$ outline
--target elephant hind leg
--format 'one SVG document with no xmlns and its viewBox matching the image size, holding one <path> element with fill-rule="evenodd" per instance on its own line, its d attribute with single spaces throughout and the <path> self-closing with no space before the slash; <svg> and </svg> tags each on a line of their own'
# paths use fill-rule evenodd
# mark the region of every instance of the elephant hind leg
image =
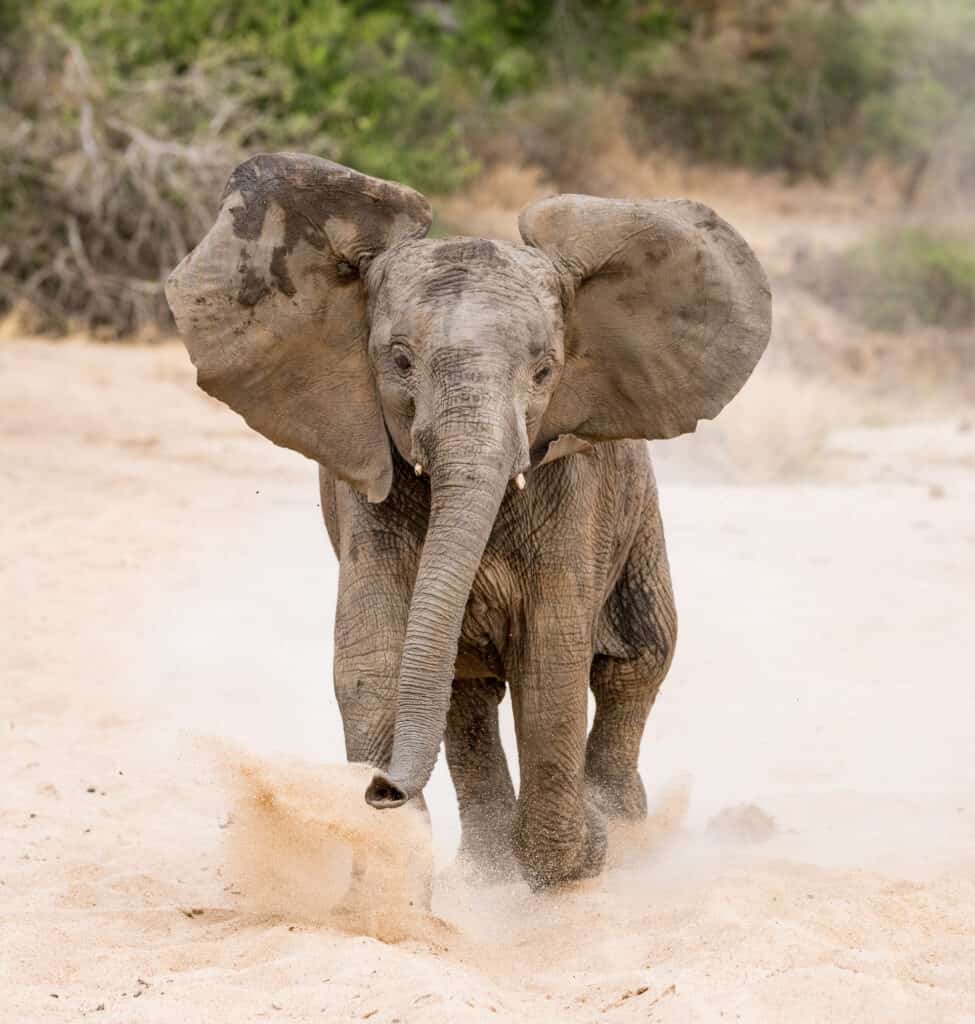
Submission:
<svg viewBox="0 0 975 1024">
<path fill-rule="evenodd" d="M 587 787 L 594 801 L 607 816 L 625 820 L 639 820 L 647 815 L 646 793 L 638 769 L 639 750 L 646 722 L 671 661 L 676 639 L 676 614 L 659 518 L 651 516 L 638 536 L 623 571 L 603 611 L 595 657 L 590 672 L 590 687 L 596 700 L 596 712 L 587 743 L 585 771 Z"/>
<path fill-rule="evenodd" d="M 498 707 L 505 694 L 505 684 L 495 679 L 454 680 L 445 736 L 445 746 L 448 765 L 457 795 L 462 831 L 460 858 L 473 877 L 485 881 L 502 881 L 516 872 L 511 843 L 512 824 L 516 801 L 514 789 L 500 737 Z"/>
</svg>

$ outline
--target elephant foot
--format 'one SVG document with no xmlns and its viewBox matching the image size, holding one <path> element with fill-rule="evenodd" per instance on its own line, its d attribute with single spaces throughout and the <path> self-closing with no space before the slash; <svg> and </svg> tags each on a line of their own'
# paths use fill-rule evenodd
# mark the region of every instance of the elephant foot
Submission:
<svg viewBox="0 0 975 1024">
<path fill-rule="evenodd" d="M 572 882 L 594 877 L 600 873 L 605 862 L 607 850 L 607 834 L 605 820 L 597 805 L 586 799 L 579 833 L 567 842 L 564 834 L 556 839 L 542 833 L 532 835 L 523 828 L 516 832 L 515 849 L 523 876 L 533 891 L 539 892 L 553 889 Z"/>
<path fill-rule="evenodd" d="M 634 771 L 622 778 L 612 778 L 587 775 L 586 782 L 587 797 L 608 819 L 632 822 L 643 820 L 647 815 L 647 796 L 642 780 L 638 772 Z"/>
<path fill-rule="evenodd" d="M 600 873 L 605 863 L 607 851 L 607 832 L 605 819 L 598 806 L 585 799 L 586 819 L 586 830 L 581 855 L 571 879 L 576 880 L 593 877 Z"/>
</svg>

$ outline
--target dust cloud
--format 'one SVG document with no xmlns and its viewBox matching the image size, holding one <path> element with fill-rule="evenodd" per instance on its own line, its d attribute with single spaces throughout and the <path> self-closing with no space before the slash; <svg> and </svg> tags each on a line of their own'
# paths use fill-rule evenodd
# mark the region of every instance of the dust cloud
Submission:
<svg viewBox="0 0 975 1024">
<path fill-rule="evenodd" d="M 292 758 L 259 759 L 223 742 L 200 743 L 201 749 L 210 748 L 231 797 L 230 811 L 224 827 L 227 839 L 225 850 L 232 873 L 247 908 L 288 919 L 328 925 L 387 941 L 430 937 L 437 923 L 428 911 L 433 880 L 432 841 L 427 816 L 411 805 L 400 814 L 379 814 L 361 798 L 373 771 L 368 765 L 306 763 Z"/>
<path fill-rule="evenodd" d="M 222 740 L 198 740 L 197 750 L 213 759 L 229 799 L 229 811 L 221 827 L 225 831 L 224 854 L 242 907 L 257 913 L 333 927 L 387 941 L 442 941 L 456 932 L 432 913 L 431 898 L 435 882 L 431 827 L 428 816 L 411 804 L 396 813 L 379 813 L 364 802 L 363 793 L 373 771 L 369 765 L 320 763 L 284 757 L 258 758 Z M 680 834 L 691 796 L 686 781 L 669 787 L 643 823 L 610 825 L 608 867 L 637 867 Z M 493 914 L 491 901 L 482 902 L 458 865 L 442 870 L 438 882 L 450 896 L 440 901 L 477 903 L 480 929 Z M 516 878 L 510 878 L 509 891 L 522 888 Z M 498 917 L 498 927 L 510 925 Z"/>
</svg>

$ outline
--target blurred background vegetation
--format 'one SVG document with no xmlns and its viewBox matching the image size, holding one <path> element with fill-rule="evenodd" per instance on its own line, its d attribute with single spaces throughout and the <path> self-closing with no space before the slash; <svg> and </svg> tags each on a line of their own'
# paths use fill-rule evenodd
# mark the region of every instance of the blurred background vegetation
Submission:
<svg viewBox="0 0 975 1024">
<path fill-rule="evenodd" d="M 501 166 L 528 168 L 552 190 L 628 191 L 608 170 L 617 137 L 633 155 L 668 153 L 675 160 L 775 174 L 786 186 L 853 176 L 883 166 L 899 203 L 908 211 L 925 190 L 970 197 L 975 190 L 975 2 L 961 0 L 497 0 L 0 0 L 0 313 L 18 310 L 33 330 L 123 336 L 170 325 L 160 282 L 209 226 L 225 177 L 237 161 L 258 150 L 295 149 L 315 153 L 442 197 L 468 189 Z M 897 332 L 918 323 L 970 326 L 975 318 L 975 247 L 958 233 L 911 230 L 858 243 L 825 269 L 810 260 L 798 278 L 867 325 Z"/>
</svg>

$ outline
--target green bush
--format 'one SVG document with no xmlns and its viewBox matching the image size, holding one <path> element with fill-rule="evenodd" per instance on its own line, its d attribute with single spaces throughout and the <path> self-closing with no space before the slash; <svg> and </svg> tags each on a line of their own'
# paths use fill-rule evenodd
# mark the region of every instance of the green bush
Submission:
<svg viewBox="0 0 975 1024">
<path fill-rule="evenodd" d="M 258 101 L 249 108 L 261 128 L 240 133 L 243 146 L 299 147 L 432 192 L 450 192 L 473 177 L 481 167 L 469 141 L 490 111 L 514 98 L 530 94 L 557 75 L 599 76 L 632 49 L 635 39 L 655 38 L 670 31 L 673 19 L 664 3 L 634 3 L 630 0 L 565 0 L 557 6 L 541 0 L 456 0 L 452 3 L 362 0 L 47 0 L 39 9 L 83 44 L 110 89 L 121 92 L 143 77 L 165 78 L 202 71 L 218 82 L 234 78 L 268 79 Z"/>
<path fill-rule="evenodd" d="M 873 63 L 878 87 L 863 99 L 862 124 L 865 145 L 871 153 L 906 161 L 929 153 L 960 123 L 966 124 L 970 133 L 975 134 L 975 5 L 969 0 L 939 0 L 935 3 L 890 1 L 869 3 L 860 18 L 870 41 L 869 59 Z"/>
<path fill-rule="evenodd" d="M 182 140 L 220 134 L 249 149 L 299 147 L 435 193 L 453 190 L 471 179 L 498 148 L 484 130 L 506 110 L 529 111 L 539 96 L 555 111 L 554 95 L 592 88 L 622 91 L 630 100 L 634 127 L 646 146 L 667 145 L 700 159 L 827 178 L 839 168 L 880 156 L 918 172 L 945 138 L 975 136 L 975 3 L 964 0 L 678 0 L 348 0 L 40 0 L 30 17 L 59 26 L 80 44 L 108 93 L 123 94 L 142 81 L 205 77 L 235 111 L 217 123 L 201 117 L 174 127 Z M 26 0 L 0 0 L 0 27 L 25 17 Z M 162 111 L 161 126 L 174 120 Z"/>
<path fill-rule="evenodd" d="M 448 64 L 437 58 L 437 28 L 422 14 L 413 15 L 409 4 L 295 1 L 271 4 L 258 0 L 60 0 L 49 11 L 87 49 L 110 93 L 126 93 L 133 83 L 148 79 L 176 80 L 193 74 L 205 76 L 215 89 L 223 87 L 232 113 L 217 130 L 245 148 L 300 148 L 435 191 L 449 191 L 469 179 L 478 167 L 459 135 L 459 116 L 468 100 Z M 180 130 L 200 139 L 214 132 L 213 122 L 200 118 Z"/>
<path fill-rule="evenodd" d="M 43 310 L 42 323 L 60 331 L 70 322 L 121 333 L 168 320 L 160 284 L 165 269 L 199 239 L 233 161 L 260 150 L 301 149 L 404 182 L 433 195 L 459 189 L 494 162 L 525 163 L 560 188 L 610 188 L 621 136 L 634 148 L 668 146 L 689 157 L 820 178 L 878 157 L 901 169 L 908 199 L 921 181 L 951 175 L 958 196 L 975 186 L 975 3 L 961 0 L 564 0 L 189 0 L 0 0 L 0 312 L 22 301 Z"/>
<path fill-rule="evenodd" d="M 969 0 L 940 0 L 936 3 L 919 3 L 914 0 L 867 0 L 857 3 L 811 0 L 776 3 L 735 0 L 725 5 L 734 17 L 711 32 L 691 31 L 663 45 L 638 48 L 631 54 L 623 78 L 647 145 L 668 144 L 695 157 L 767 170 L 785 170 L 794 178 L 811 175 L 825 180 L 837 170 L 877 157 L 919 170 L 948 134 L 975 137 L 975 5 Z M 975 151 L 968 154 L 975 173 Z"/>
<path fill-rule="evenodd" d="M 918 325 L 935 325 L 950 328 L 963 328 L 975 325 L 975 244 L 960 238 L 936 234 L 918 229 L 908 229 L 874 238 L 847 251 L 812 283 L 823 298 L 875 329 L 902 331 Z"/>
</svg>

